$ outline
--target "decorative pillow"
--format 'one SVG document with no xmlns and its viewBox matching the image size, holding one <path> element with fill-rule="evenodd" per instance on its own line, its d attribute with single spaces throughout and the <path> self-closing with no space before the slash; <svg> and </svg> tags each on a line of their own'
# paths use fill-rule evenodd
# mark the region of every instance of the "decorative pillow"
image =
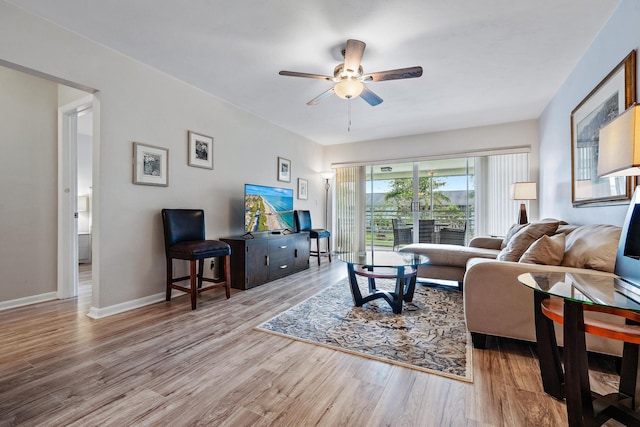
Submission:
<svg viewBox="0 0 640 427">
<path fill-rule="evenodd" d="M 608 272 L 614 271 L 619 240 L 621 232 L 621 228 L 616 226 L 599 224 L 597 225 L 587 225 L 578 227 L 566 237 L 565 254 L 561 265 L 569 267 L 588 268 Z"/>
<path fill-rule="evenodd" d="M 566 221 L 560 220 L 553 218 L 546 218 L 542 219 L 538 222 L 557 222 L 559 223 L 559 227 L 563 225 L 568 225 L 568 223 Z"/>
<path fill-rule="evenodd" d="M 559 223 L 557 222 L 547 222 L 533 223 L 529 224 L 521 230 L 516 233 L 509 241 L 504 249 L 498 254 L 497 259 L 503 261 L 507 261 L 518 262 L 523 254 L 528 249 L 530 245 L 544 235 L 554 235 Z"/>
<path fill-rule="evenodd" d="M 557 234 L 561 233 L 567 235 L 569 234 L 579 227 L 581 227 L 579 225 L 569 224 L 563 224 L 561 223 L 558 227 L 556 231 L 556 235 Z"/>
<path fill-rule="evenodd" d="M 521 230 L 529 224 L 513 224 L 508 231 L 502 242 L 500 249 L 504 249 L 508 244 L 515 234 L 516 234 Z"/>
<path fill-rule="evenodd" d="M 564 257 L 566 239 L 565 234 L 560 233 L 552 236 L 544 235 L 530 246 L 525 252 L 519 260 L 520 263 L 527 263 L 549 265 L 557 266 L 561 264 Z"/>
</svg>

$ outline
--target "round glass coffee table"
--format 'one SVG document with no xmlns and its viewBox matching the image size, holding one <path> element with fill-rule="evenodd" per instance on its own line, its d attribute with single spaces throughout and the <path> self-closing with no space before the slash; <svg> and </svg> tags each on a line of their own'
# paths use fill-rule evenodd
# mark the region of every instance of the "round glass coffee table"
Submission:
<svg viewBox="0 0 640 427">
<path fill-rule="evenodd" d="M 355 306 L 359 307 L 370 301 L 381 298 L 385 299 L 391 307 L 394 313 L 398 314 L 402 312 L 403 302 L 411 302 L 414 294 L 418 266 L 428 262 L 428 256 L 408 252 L 374 251 L 366 252 L 342 253 L 337 254 L 338 259 L 347 263 L 348 275 L 351 291 Z M 395 279 L 396 283 L 394 292 L 376 289 L 375 279 Z M 357 276 L 367 277 L 369 295 L 363 296 L 357 282 Z"/>
</svg>

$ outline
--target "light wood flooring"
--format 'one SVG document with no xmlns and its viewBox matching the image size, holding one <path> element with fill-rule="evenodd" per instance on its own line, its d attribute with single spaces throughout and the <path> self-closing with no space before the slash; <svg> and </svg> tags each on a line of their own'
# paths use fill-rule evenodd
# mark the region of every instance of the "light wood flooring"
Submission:
<svg viewBox="0 0 640 427">
<path fill-rule="evenodd" d="M 543 393 L 533 345 L 504 339 L 493 340 L 490 350 L 474 350 L 474 384 L 470 384 L 371 360 L 252 330 L 257 325 L 346 276 L 346 265 L 335 260 L 294 275 L 248 291 L 233 291 L 230 301 L 225 299 L 223 290 L 208 291 L 200 296 L 197 311 L 191 311 L 187 296 L 95 321 L 85 316 L 90 304 L 90 272 L 81 272 L 81 296 L 75 299 L 49 302 L 0 312 L 0 426 L 139 426 L 505 426 L 566 426 L 565 405 Z M 617 380 L 611 358 L 593 357 L 592 388 L 601 393 L 615 391 Z"/>
</svg>

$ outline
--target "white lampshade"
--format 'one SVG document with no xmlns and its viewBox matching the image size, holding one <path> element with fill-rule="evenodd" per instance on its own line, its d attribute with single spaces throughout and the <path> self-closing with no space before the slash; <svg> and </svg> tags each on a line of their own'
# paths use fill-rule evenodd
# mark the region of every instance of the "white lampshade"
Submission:
<svg viewBox="0 0 640 427">
<path fill-rule="evenodd" d="M 350 99 L 358 97 L 362 93 L 364 86 L 362 82 L 351 78 L 346 78 L 338 82 L 334 87 L 334 93 L 341 98 L 346 99 Z"/>
<path fill-rule="evenodd" d="M 537 186 L 536 182 L 517 182 L 511 185 L 511 194 L 513 200 L 537 200 Z"/>
<path fill-rule="evenodd" d="M 600 129 L 599 138 L 598 167 L 598 177 L 604 177 L 627 176 L 640 175 L 640 108 L 635 104 L 612 121 Z"/>
<path fill-rule="evenodd" d="M 323 179 L 328 180 L 334 177 L 334 172 L 332 171 L 324 171 L 326 172 L 321 172 L 320 174 Z"/>
</svg>

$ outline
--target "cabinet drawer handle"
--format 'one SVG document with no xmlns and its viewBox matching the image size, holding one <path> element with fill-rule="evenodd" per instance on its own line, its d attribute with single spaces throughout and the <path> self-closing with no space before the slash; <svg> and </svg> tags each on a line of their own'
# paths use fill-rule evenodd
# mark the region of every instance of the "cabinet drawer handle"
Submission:
<svg viewBox="0 0 640 427">
<path fill-rule="evenodd" d="M 282 265 L 278 268 L 282 269 L 286 269 L 288 266 L 289 265 Z"/>
<path fill-rule="evenodd" d="M 287 247 L 287 245 L 282 245 L 284 246 L 280 246 L 280 249 L 286 249 Z"/>
<path fill-rule="evenodd" d="M 265 257 L 265 265 L 267 265 L 268 267 L 269 263 L 269 257 L 267 254 Z"/>
</svg>

